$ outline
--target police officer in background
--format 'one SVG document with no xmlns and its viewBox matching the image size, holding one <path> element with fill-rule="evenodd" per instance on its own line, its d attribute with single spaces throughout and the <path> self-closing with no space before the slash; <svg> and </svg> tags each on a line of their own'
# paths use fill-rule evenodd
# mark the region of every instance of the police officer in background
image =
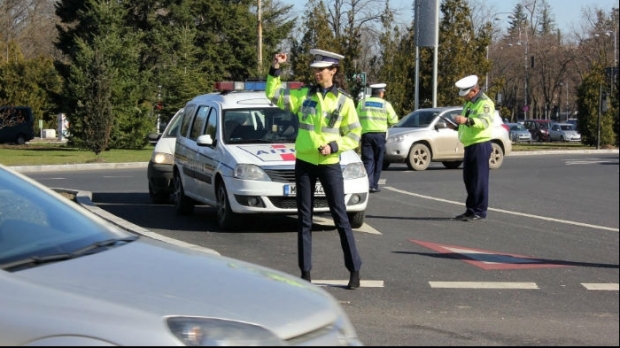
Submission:
<svg viewBox="0 0 620 348">
<path fill-rule="evenodd" d="M 365 99 L 360 100 L 357 106 L 357 110 L 362 128 L 361 150 L 362 158 L 369 180 L 369 190 L 371 193 L 380 192 L 378 184 L 382 170 L 385 147 L 387 129 L 398 122 L 398 117 L 389 101 L 384 100 L 386 83 L 382 83 L 370 85 L 371 91 L 371 96 Z"/>
<path fill-rule="evenodd" d="M 492 149 L 491 142 L 492 122 L 495 109 L 494 102 L 482 92 L 478 84 L 478 76 L 470 75 L 459 80 L 454 84 L 459 90 L 459 96 L 463 97 L 466 101 L 461 115 L 455 116 L 454 120 L 457 126 L 449 126 L 454 129 L 458 129 L 458 137 L 464 147 L 463 178 L 467 192 L 466 205 L 466 211 L 453 219 L 467 221 L 485 219 L 487 215 L 489 186 L 489 161 Z"/>
<path fill-rule="evenodd" d="M 287 55 L 283 53 L 275 53 L 266 83 L 266 96 L 282 109 L 289 110 L 298 116 L 299 127 L 295 145 L 296 158 L 295 169 L 295 180 L 297 191 L 298 225 L 298 261 L 302 278 L 311 282 L 312 254 L 312 229 L 315 186 L 318 179 L 323 187 L 332 217 L 338 232 L 343 253 L 345 266 L 351 274 L 347 288 L 356 290 L 360 285 L 360 269 L 362 262 L 357 250 L 353 232 L 346 211 L 343 174 L 340 165 L 340 154 L 345 151 L 357 148 L 360 140 L 361 128 L 353 99 L 345 91 L 345 80 L 339 66 L 340 61 L 344 56 L 331 52 L 312 48 L 309 52 L 314 55 L 314 60 L 310 65 L 313 69 L 317 85 L 293 90 L 282 88 L 280 76 L 280 64 L 287 62 Z"/>
</svg>

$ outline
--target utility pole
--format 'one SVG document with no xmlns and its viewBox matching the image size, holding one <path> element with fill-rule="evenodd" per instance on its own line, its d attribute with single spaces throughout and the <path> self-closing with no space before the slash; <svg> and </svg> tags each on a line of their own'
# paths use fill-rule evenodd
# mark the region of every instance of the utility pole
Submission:
<svg viewBox="0 0 620 348">
<path fill-rule="evenodd" d="M 258 39 L 257 48 L 257 77 L 262 76 L 262 10 L 261 6 L 262 0 L 257 0 L 257 35 Z"/>
</svg>

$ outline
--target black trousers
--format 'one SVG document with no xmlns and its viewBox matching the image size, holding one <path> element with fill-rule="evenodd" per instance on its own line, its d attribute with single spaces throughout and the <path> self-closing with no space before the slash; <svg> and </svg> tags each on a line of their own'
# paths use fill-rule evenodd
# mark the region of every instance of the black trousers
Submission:
<svg viewBox="0 0 620 348">
<path fill-rule="evenodd" d="M 465 147 L 464 151 L 463 174 L 463 178 L 467 193 L 466 203 L 467 213 L 474 214 L 484 217 L 488 216 L 487 215 L 489 190 L 489 160 L 492 150 L 491 141 L 475 144 Z"/>
<path fill-rule="evenodd" d="M 369 188 L 378 188 L 378 184 L 382 170 L 386 138 L 386 132 L 380 133 L 366 133 L 361 136 L 361 153 L 363 162 L 369 179 Z"/>
<path fill-rule="evenodd" d="M 340 238 L 340 242 L 344 255 L 344 265 L 350 272 L 359 271 L 362 263 L 356 247 L 354 236 L 346 211 L 346 207 L 344 199 L 344 183 L 340 164 L 322 165 L 316 165 L 297 159 L 295 169 L 298 216 L 298 264 L 301 271 L 310 271 L 312 267 L 312 228 L 315 186 L 318 179 L 323 187 L 332 217 Z"/>
</svg>

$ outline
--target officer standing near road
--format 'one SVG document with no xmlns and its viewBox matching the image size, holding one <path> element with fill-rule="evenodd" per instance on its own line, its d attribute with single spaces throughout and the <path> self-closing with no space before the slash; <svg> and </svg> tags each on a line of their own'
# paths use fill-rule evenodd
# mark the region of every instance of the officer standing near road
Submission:
<svg viewBox="0 0 620 348">
<path fill-rule="evenodd" d="M 485 219 L 487 215 L 489 187 L 489 161 L 492 149 L 491 141 L 493 114 L 495 110 L 494 102 L 482 92 L 478 84 L 478 76 L 470 75 L 457 81 L 455 85 L 459 90 L 459 96 L 463 97 L 466 101 L 463 108 L 463 114 L 455 116 L 454 120 L 457 126 L 450 126 L 454 129 L 458 128 L 458 136 L 464 147 L 463 178 L 467 192 L 466 205 L 466 211 L 453 219 L 465 221 Z"/>
<path fill-rule="evenodd" d="M 348 289 L 357 289 L 360 285 L 360 269 L 362 262 L 357 250 L 353 232 L 346 211 L 343 174 L 340 164 L 340 153 L 356 148 L 360 142 L 361 128 L 353 99 L 345 91 L 345 80 L 339 66 L 340 61 L 344 56 L 331 52 L 312 48 L 309 52 L 314 55 L 314 60 L 310 65 L 314 70 L 316 85 L 293 90 L 282 88 L 280 76 L 280 64 L 287 62 L 287 55 L 283 53 L 275 54 L 266 82 L 266 96 L 282 109 L 289 110 L 298 116 L 299 128 L 295 144 L 296 161 L 295 166 L 295 180 L 297 191 L 298 225 L 298 262 L 303 280 L 311 281 L 312 255 L 312 230 L 315 187 L 318 179 L 323 187 L 332 217 L 339 234 L 345 265 L 350 274 Z"/>
<path fill-rule="evenodd" d="M 361 152 L 363 161 L 369 180 L 369 190 L 371 193 L 380 192 L 378 184 L 382 170 L 386 139 L 387 129 L 398 122 L 398 117 L 389 101 L 384 100 L 386 83 L 383 83 L 370 85 L 371 91 L 371 96 L 358 102 L 357 109 L 358 114 L 362 127 Z"/>
</svg>

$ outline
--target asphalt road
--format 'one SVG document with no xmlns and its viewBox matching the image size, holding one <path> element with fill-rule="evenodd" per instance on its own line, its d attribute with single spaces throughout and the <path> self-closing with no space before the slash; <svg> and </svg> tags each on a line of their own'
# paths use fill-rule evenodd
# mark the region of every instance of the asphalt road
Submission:
<svg viewBox="0 0 620 348">
<path fill-rule="evenodd" d="M 338 239 L 329 217 L 321 216 L 315 220 L 313 281 L 336 297 L 348 313 L 365 345 L 487 345 L 585 345 L 619 346 L 618 266 L 619 262 L 619 192 L 618 153 L 584 153 L 508 156 L 501 168 L 491 172 L 490 214 L 486 220 L 474 222 L 451 221 L 451 217 L 463 212 L 465 195 L 460 169 L 448 170 L 438 163 L 425 172 L 411 172 L 403 165 L 393 165 L 382 174 L 381 193 L 372 195 L 364 226 L 356 231 L 356 238 L 363 260 L 362 287 L 354 291 L 343 289 L 348 277 Z M 154 205 L 149 202 L 146 181 L 146 167 L 130 168 L 78 170 L 57 168 L 53 171 L 36 168 L 25 173 L 50 187 L 91 191 L 96 206 L 136 225 L 172 239 L 214 249 L 224 255 L 262 264 L 296 275 L 296 222 L 294 217 L 244 217 L 247 229 L 232 233 L 219 230 L 214 221 L 214 210 L 209 207 L 198 207 L 192 217 L 175 216 L 171 205 Z"/>
</svg>

